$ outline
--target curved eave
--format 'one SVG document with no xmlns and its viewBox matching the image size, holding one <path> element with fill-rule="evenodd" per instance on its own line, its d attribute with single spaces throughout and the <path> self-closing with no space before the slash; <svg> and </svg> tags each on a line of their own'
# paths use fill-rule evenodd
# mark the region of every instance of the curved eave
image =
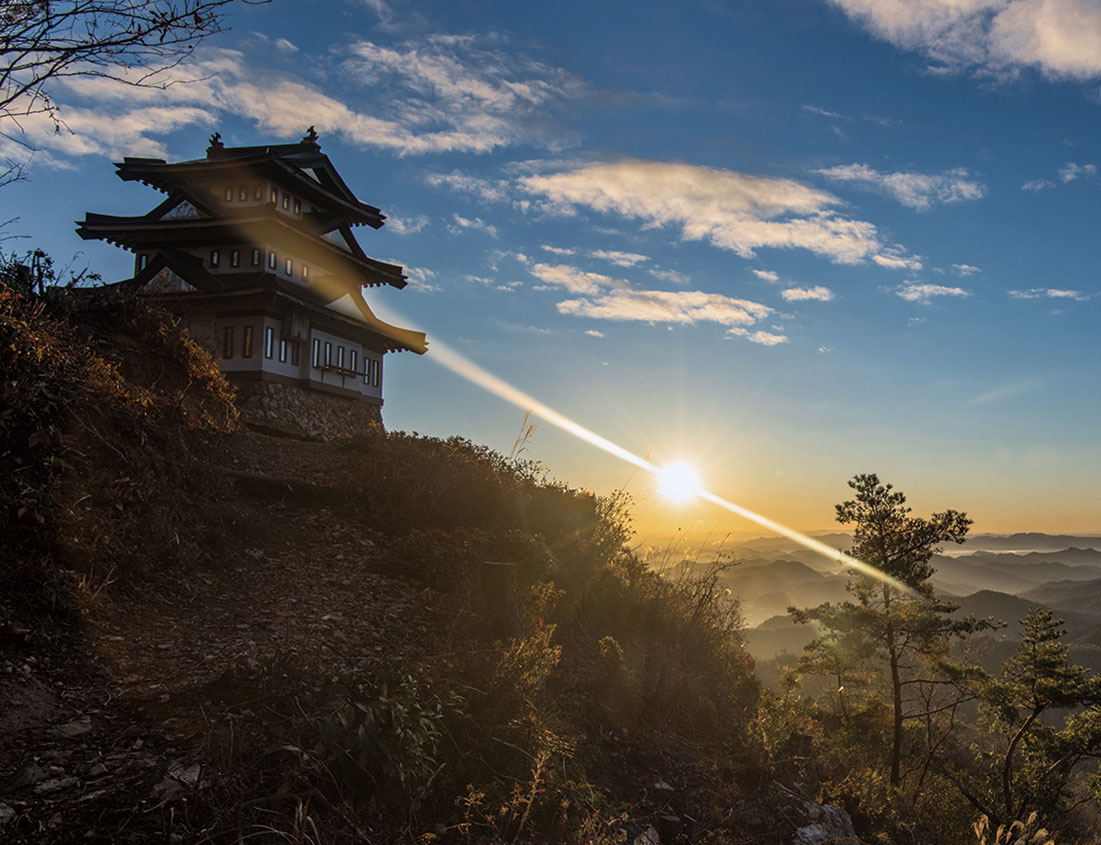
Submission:
<svg viewBox="0 0 1101 845">
<path fill-rule="evenodd" d="M 372 259 L 358 250 L 359 254 L 343 249 L 312 233 L 304 232 L 278 214 L 248 217 L 222 219 L 204 218 L 166 221 L 144 217 L 125 217 L 88 213 L 84 221 L 77 221 L 77 234 L 83 239 L 101 240 L 131 251 L 143 248 L 153 249 L 163 245 L 166 238 L 179 242 L 181 235 L 195 235 L 195 247 L 223 241 L 228 244 L 234 240 L 284 242 L 289 238 L 298 242 L 300 254 L 319 251 L 331 262 L 355 276 L 358 283 L 368 287 L 387 285 L 401 289 L 408 284 L 401 267 Z M 270 227 L 275 227 L 277 232 L 261 231 Z M 328 263 L 324 259 L 318 263 L 324 266 Z M 204 230 L 214 230 L 203 235 Z"/>
<path fill-rule="evenodd" d="M 270 178 L 282 185 L 292 181 L 302 194 L 321 207 L 328 206 L 343 215 L 350 225 L 367 225 L 377 230 L 384 225 L 385 217 L 378 208 L 358 200 L 339 179 L 339 186 L 330 187 L 308 176 L 295 164 L 281 160 L 273 152 L 171 163 L 158 160 L 128 158 L 116 165 L 118 177 L 124 181 L 136 181 L 167 194 L 190 184 L 215 181 L 227 176 L 235 180 Z M 330 176 L 336 172 L 326 158 L 322 157 Z"/>
<path fill-rule="evenodd" d="M 422 356 L 427 350 L 428 345 L 425 333 L 390 325 L 377 317 L 358 293 L 351 297 L 363 319 L 373 330 L 391 341 L 393 345 L 387 348 L 387 352 L 410 351 Z"/>
</svg>

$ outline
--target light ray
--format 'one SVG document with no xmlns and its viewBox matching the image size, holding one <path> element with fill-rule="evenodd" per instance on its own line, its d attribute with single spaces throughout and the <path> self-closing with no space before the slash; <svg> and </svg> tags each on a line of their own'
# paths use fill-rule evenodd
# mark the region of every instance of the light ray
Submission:
<svg viewBox="0 0 1101 845">
<path fill-rule="evenodd" d="M 557 427 L 615 456 L 655 475 L 660 475 L 661 468 L 576 422 L 498 377 L 487 371 L 441 341 L 434 339 L 431 343 L 428 358 L 497 396 L 523 409 L 528 410 Z M 882 581 L 907 594 L 910 590 L 905 584 L 871 565 L 856 559 L 796 530 L 705 490 L 699 490 L 697 496 L 719 507 L 789 539 L 833 561 Z"/>
<path fill-rule="evenodd" d="M 660 469 L 649 461 L 612 442 L 556 411 L 533 397 L 485 370 L 439 340 L 432 339 L 428 358 L 503 399 L 535 414 L 548 422 L 589 443 L 611 454 L 650 472 L 656 474 Z"/>
</svg>

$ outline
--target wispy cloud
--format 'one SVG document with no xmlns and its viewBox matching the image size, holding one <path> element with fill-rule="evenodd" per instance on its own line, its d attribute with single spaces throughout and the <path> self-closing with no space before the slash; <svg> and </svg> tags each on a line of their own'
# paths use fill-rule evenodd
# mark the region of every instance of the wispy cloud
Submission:
<svg viewBox="0 0 1101 845">
<path fill-rule="evenodd" d="M 625 267 L 633 267 L 641 263 L 649 260 L 648 256 L 636 253 L 612 250 L 595 250 L 590 253 L 592 257 L 608 261 L 618 266 Z"/>
<path fill-rule="evenodd" d="M 1029 180 L 1022 184 L 1021 189 L 1026 191 L 1037 192 L 1047 190 L 1055 187 L 1054 183 L 1047 179 L 1037 179 L 1033 180 Z"/>
<path fill-rule="evenodd" d="M 743 337 L 750 342 L 765 346 L 773 346 L 788 342 L 788 337 L 782 334 L 760 330 L 751 331 L 740 327 L 734 327 L 728 330 L 727 334 L 730 335 Z"/>
<path fill-rule="evenodd" d="M 786 289 L 781 292 L 781 296 L 788 302 L 809 301 L 809 300 L 826 302 L 830 301 L 834 298 L 834 294 L 828 287 L 820 286 L 800 288 L 802 287 L 795 287 Z"/>
<path fill-rule="evenodd" d="M 453 222 L 447 229 L 453 234 L 458 234 L 464 231 L 482 231 L 488 234 L 493 238 L 497 238 L 499 233 L 495 226 L 477 217 L 473 218 L 468 218 L 453 212 L 452 216 Z"/>
<path fill-rule="evenodd" d="M 773 271 L 754 269 L 750 271 L 758 278 L 771 283 L 775 283 L 779 281 L 779 275 Z"/>
<path fill-rule="evenodd" d="M 509 194 L 507 181 L 501 180 L 490 180 L 480 177 L 462 173 L 456 170 L 449 173 L 431 173 L 424 177 L 426 183 L 434 187 L 445 187 L 457 192 L 477 197 L 488 202 L 501 202 L 506 200 Z"/>
<path fill-rule="evenodd" d="M 952 268 L 960 277 L 967 277 L 981 272 L 981 268 L 973 265 L 965 264 L 952 264 Z"/>
<path fill-rule="evenodd" d="M 493 249 L 486 256 L 488 266 L 494 271 L 498 271 L 500 260 L 506 258 L 526 266 L 530 264 L 531 258 L 524 253 L 512 250 Z"/>
<path fill-rule="evenodd" d="M 531 269 L 532 275 L 547 285 L 562 288 L 572 293 L 589 295 L 598 293 L 604 289 L 616 286 L 627 286 L 627 282 L 623 280 L 616 280 L 606 275 L 583 271 L 568 265 L 552 265 L 537 263 Z"/>
<path fill-rule="evenodd" d="M 394 13 L 388 3 L 383 0 L 361 0 L 364 4 L 375 12 L 383 26 L 387 26 L 391 25 L 395 17 Z"/>
<path fill-rule="evenodd" d="M 590 329 L 585 331 L 585 335 L 598 338 L 604 338 L 605 334 L 603 332 L 596 330 Z"/>
<path fill-rule="evenodd" d="M 1089 296 L 1077 290 L 1046 288 L 1034 288 L 1025 290 L 1008 290 L 1008 295 L 1012 298 L 1020 300 L 1051 299 L 1060 299 L 1078 301 L 1088 301 Z"/>
<path fill-rule="evenodd" d="M 900 244 L 888 247 L 884 247 L 879 254 L 875 255 L 872 260 L 878 265 L 889 269 L 900 270 L 919 271 L 924 268 L 919 256 L 908 254 Z"/>
<path fill-rule="evenodd" d="M 1101 6 L 1092 0 L 829 0 L 877 36 L 901 48 L 921 52 L 938 67 L 949 72 L 969 71 L 1002 75 L 1033 67 L 1049 76 L 1087 80 L 1101 75 Z"/>
<path fill-rule="evenodd" d="M 570 73 L 504 49 L 501 36 L 437 35 L 396 45 L 382 45 L 366 40 L 353 43 L 341 68 L 362 88 L 370 92 L 372 100 L 415 141 L 410 152 L 457 150 L 483 152 L 523 141 L 555 147 L 561 145 L 563 132 L 548 132 L 548 116 L 561 104 L 588 91 L 586 83 Z"/>
<path fill-rule="evenodd" d="M 870 223 L 843 217 L 833 209 L 841 202 L 831 194 L 790 179 L 762 177 L 729 170 L 694 165 L 625 158 L 616 162 L 567 164 L 555 172 L 529 174 L 518 179 L 520 190 L 544 198 L 565 214 L 582 207 L 642 221 L 648 228 L 676 227 L 683 241 L 703 240 L 750 259 L 761 248 L 803 248 L 839 263 L 858 263 L 877 253 L 879 245 L 876 227 Z"/>
<path fill-rule="evenodd" d="M 935 205 L 977 200 L 985 196 L 985 186 L 971 178 L 968 169 L 958 168 L 934 174 L 910 171 L 880 172 L 866 164 L 855 163 L 815 171 L 831 180 L 853 184 L 890 196 L 904 206 L 923 211 L 931 209 Z"/>
<path fill-rule="evenodd" d="M 497 318 L 493 321 L 498 325 L 506 330 L 514 332 L 530 334 L 547 335 L 555 334 L 555 330 L 544 327 L 539 327 L 532 325 L 519 323 L 507 320 Z"/>
<path fill-rule="evenodd" d="M 832 119 L 846 119 L 846 116 L 834 111 L 832 111 L 813 105 L 802 105 L 801 109 L 809 113 Z"/>
<path fill-rule="evenodd" d="M 1021 395 L 1037 389 L 1043 386 L 1044 382 L 1039 379 L 1030 378 L 986 390 L 968 399 L 965 403 L 970 406 L 980 406 Z"/>
<path fill-rule="evenodd" d="M 563 314 L 601 320 L 642 322 L 671 325 L 691 325 L 699 323 L 714 323 L 727 327 L 728 332 L 759 344 L 772 345 L 786 341 L 785 337 L 753 328 L 757 322 L 774 313 L 770 307 L 753 301 L 700 291 L 673 291 L 638 289 L 625 280 L 585 271 L 569 265 L 535 264 L 530 272 L 547 287 L 558 287 L 582 296 L 558 302 L 555 308 Z"/>
<path fill-rule="evenodd" d="M 692 280 L 688 275 L 672 269 L 651 268 L 647 272 L 653 277 L 661 281 L 680 286 L 686 285 Z"/>
<path fill-rule="evenodd" d="M 649 256 L 632 252 L 600 249 L 596 250 L 581 250 L 570 247 L 560 247 L 552 245 L 542 244 L 540 249 L 553 255 L 564 256 L 583 255 L 612 263 L 618 266 L 626 268 L 634 267 L 650 260 Z"/>
<path fill-rule="evenodd" d="M 730 327 L 749 327 L 773 311 L 768 307 L 754 302 L 698 291 L 665 291 L 618 288 L 605 291 L 590 299 L 573 299 L 558 303 L 557 308 L 561 313 L 616 321 L 634 321 L 688 325 L 700 322 L 711 322 Z"/>
<path fill-rule="evenodd" d="M 1069 183 L 1079 178 L 1092 177 L 1097 175 L 1097 166 L 1091 163 L 1083 164 L 1078 164 L 1073 162 L 1069 162 L 1059 169 L 1058 174 L 1063 183 Z"/>
<path fill-rule="evenodd" d="M 1090 163 L 1080 164 L 1073 162 L 1068 162 L 1057 170 L 1060 183 L 1067 184 L 1081 178 L 1089 178 L 1096 177 L 1098 173 L 1097 165 Z M 1049 179 L 1043 178 L 1026 181 L 1021 185 L 1022 190 L 1037 192 L 1051 189 L 1056 187 L 1056 183 Z"/>
<path fill-rule="evenodd" d="M 930 303 L 934 298 L 943 297 L 963 297 L 970 296 L 970 292 L 958 287 L 952 287 L 926 283 L 906 282 L 895 290 L 896 295 L 907 301 L 925 304 Z"/>
<path fill-rule="evenodd" d="M 574 142 L 575 136 L 555 118 L 567 103 L 591 94 L 586 82 L 562 69 L 538 62 L 509 47 L 503 36 L 434 36 L 387 45 L 363 39 L 333 49 L 327 56 L 308 55 L 287 39 L 256 39 L 239 51 L 208 46 L 153 82 L 189 81 L 164 87 L 137 87 L 98 76 L 57 79 L 55 96 L 70 132 L 55 133 L 52 121 L 42 115 L 23 122 L 24 140 L 45 150 L 35 161 L 58 165 L 69 157 L 93 154 L 166 155 L 160 137 L 184 126 L 213 126 L 227 113 L 253 122 L 267 134 L 290 140 L 300 137 L 309 122 L 324 136 L 332 133 L 354 147 L 383 149 L 400 156 L 444 152 L 484 153 L 521 143 L 556 149 Z M 310 66 L 336 68 L 351 90 L 345 100 L 328 93 L 321 72 L 311 79 Z"/>
<path fill-rule="evenodd" d="M 850 115 L 808 104 L 800 107 L 802 111 L 822 117 L 832 121 L 853 122 L 858 120 L 871 122 L 884 126 L 889 126 L 898 122 L 893 119 L 873 114 L 863 113 L 856 116 Z"/>
<path fill-rule="evenodd" d="M 424 215 L 415 215 L 407 217 L 399 217 L 391 215 L 387 218 L 386 223 L 387 231 L 391 231 L 395 233 L 404 235 L 409 234 L 415 234 L 421 231 L 429 225 L 430 219 Z"/>
</svg>

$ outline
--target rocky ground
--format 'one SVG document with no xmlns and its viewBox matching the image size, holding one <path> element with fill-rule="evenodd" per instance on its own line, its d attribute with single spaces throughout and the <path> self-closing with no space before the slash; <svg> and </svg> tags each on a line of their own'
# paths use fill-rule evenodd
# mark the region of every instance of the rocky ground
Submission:
<svg viewBox="0 0 1101 845">
<path fill-rule="evenodd" d="M 317 674 L 424 656 L 433 597 L 370 567 L 378 552 L 373 539 L 316 501 L 327 488 L 344 463 L 336 445 L 282 440 L 249 431 L 227 438 L 221 461 L 230 477 L 242 528 L 211 564 L 198 564 L 186 579 L 164 580 L 105 596 L 92 596 L 84 617 L 58 625 L 45 620 L 7 620 L 0 629 L 0 840 L 20 842 L 82 841 L 200 841 L 206 836 L 218 838 L 241 824 L 240 808 L 223 803 L 234 790 L 234 760 L 263 751 L 272 728 L 292 722 L 297 691 L 322 680 Z M 289 799 L 281 783 L 272 783 L 270 804 Z"/>
</svg>

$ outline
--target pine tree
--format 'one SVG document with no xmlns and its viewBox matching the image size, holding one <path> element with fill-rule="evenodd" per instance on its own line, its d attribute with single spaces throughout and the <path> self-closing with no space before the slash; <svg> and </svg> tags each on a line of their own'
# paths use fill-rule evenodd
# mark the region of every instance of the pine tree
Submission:
<svg viewBox="0 0 1101 845">
<path fill-rule="evenodd" d="M 1101 680 L 1083 667 L 1070 663 L 1070 649 L 1063 639 L 1062 621 L 1055 618 L 1051 609 L 1036 608 L 1021 620 L 1025 631 L 1015 654 L 1003 664 L 1000 675 L 985 687 L 983 699 L 994 730 L 1001 735 L 1006 745 L 998 760 L 996 782 L 989 790 L 993 797 L 987 815 L 1010 824 L 1034 809 L 1047 819 L 1060 810 L 1067 796 L 1067 787 L 1073 773 L 1083 762 L 1101 755 Z M 1043 718 L 1056 710 L 1078 710 L 1065 719 L 1061 728 L 1054 727 L 1051 720 Z"/>
<path fill-rule="evenodd" d="M 971 522 L 964 513 L 950 509 L 926 519 L 912 516 L 904 495 L 872 474 L 858 474 L 849 483 L 856 497 L 836 505 L 838 523 L 853 526 L 853 545 L 848 554 L 880 571 L 882 579 L 854 572 L 848 587 L 852 600 L 793 612 L 797 621 L 818 623 L 823 634 L 808 647 L 802 670 L 836 674 L 841 688 L 846 674 L 858 678 L 870 669 L 886 671 L 886 682 L 870 686 L 868 694 L 883 697 L 889 712 L 889 783 L 896 790 L 901 784 L 904 730 L 908 720 L 927 719 L 940 712 L 952 713 L 967 694 L 958 682 L 977 670 L 952 661 L 952 641 L 992 624 L 991 620 L 955 619 L 950 615 L 959 606 L 936 597 L 929 580 L 935 571 L 929 561 L 945 542 L 963 543 Z M 840 706 L 844 708 L 843 692 L 838 691 Z M 921 771 L 929 769 L 927 759 Z"/>
</svg>

